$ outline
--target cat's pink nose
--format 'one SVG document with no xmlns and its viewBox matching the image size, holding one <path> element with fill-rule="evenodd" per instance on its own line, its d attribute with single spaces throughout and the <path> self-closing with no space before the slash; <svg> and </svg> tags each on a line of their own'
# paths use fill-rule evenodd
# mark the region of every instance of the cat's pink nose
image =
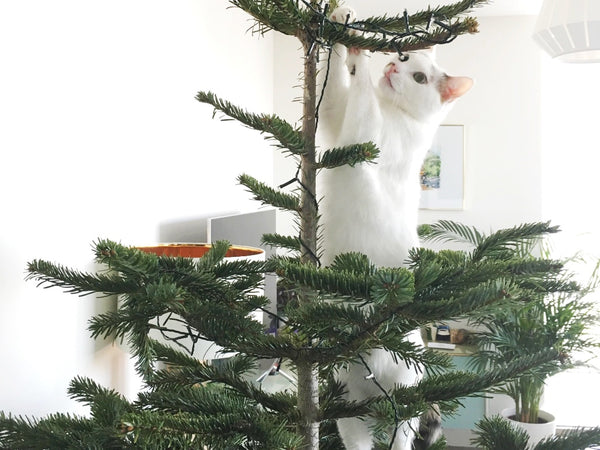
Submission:
<svg viewBox="0 0 600 450">
<path fill-rule="evenodd" d="M 396 65 L 392 62 L 385 66 L 384 73 L 387 78 L 389 78 L 392 73 L 397 73 L 398 71 L 398 69 Z"/>
</svg>

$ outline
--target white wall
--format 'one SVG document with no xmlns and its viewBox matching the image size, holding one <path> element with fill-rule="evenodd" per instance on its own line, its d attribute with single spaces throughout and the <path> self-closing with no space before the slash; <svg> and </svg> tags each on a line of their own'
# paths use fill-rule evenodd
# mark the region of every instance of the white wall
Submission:
<svg viewBox="0 0 600 450">
<path fill-rule="evenodd" d="M 247 33 L 249 16 L 220 0 L 54 0 L 0 1 L 0 204 L 0 410 L 39 415 L 57 411 L 78 411 L 80 406 L 66 398 L 67 383 L 78 373 L 126 390 L 130 387 L 122 377 L 123 356 L 118 348 L 90 341 L 86 327 L 88 318 L 104 304 L 89 297 L 80 299 L 55 289 L 43 290 L 24 280 L 26 263 L 38 257 L 87 270 L 93 258 L 90 243 L 101 236 L 132 245 L 156 241 L 160 223 L 227 211 L 256 208 L 234 178 L 244 171 L 268 182 L 272 179 L 272 153 L 258 134 L 234 123 L 211 120 L 212 108 L 193 100 L 197 90 L 211 90 L 253 111 L 271 111 L 273 99 L 272 36 L 260 39 Z"/>
<path fill-rule="evenodd" d="M 600 64 L 567 64 L 544 57 L 542 61 L 544 73 L 542 80 L 543 110 L 541 124 L 542 128 L 544 212 L 564 228 L 566 252 L 569 247 L 593 253 L 596 257 L 600 256 L 600 237 L 598 231 L 598 220 L 600 216 L 597 206 L 598 190 L 598 168 L 600 164 L 600 145 L 598 125 L 600 98 Z"/>
<path fill-rule="evenodd" d="M 472 76 L 476 82 L 471 91 L 459 100 L 444 122 L 448 124 L 463 124 L 465 128 L 464 210 L 460 211 L 421 211 L 421 222 L 430 223 L 442 218 L 456 220 L 486 231 L 542 219 L 541 191 L 540 100 L 540 52 L 530 38 L 535 21 L 533 16 L 480 17 L 480 33 L 473 35 L 461 36 L 452 43 L 438 49 L 438 62 L 451 74 Z"/>
<path fill-rule="evenodd" d="M 566 257 L 573 256 L 577 251 L 588 264 L 577 264 L 574 268 L 578 273 L 580 282 L 585 283 L 600 257 L 600 243 L 598 197 L 598 168 L 600 164 L 600 144 L 598 126 L 598 106 L 600 102 L 600 64 L 567 64 L 544 57 L 542 61 L 542 141 L 543 205 L 544 213 L 560 226 L 563 231 L 553 239 L 553 249 L 557 255 Z M 586 400 L 600 397 L 600 376 L 598 370 L 581 369 L 553 377 L 548 384 L 543 408 L 555 414 L 558 425 L 581 426 L 600 426 L 600 417 L 594 403 Z M 598 302 L 598 291 L 592 297 Z M 596 369 L 600 364 L 600 359 L 595 360 Z"/>
</svg>

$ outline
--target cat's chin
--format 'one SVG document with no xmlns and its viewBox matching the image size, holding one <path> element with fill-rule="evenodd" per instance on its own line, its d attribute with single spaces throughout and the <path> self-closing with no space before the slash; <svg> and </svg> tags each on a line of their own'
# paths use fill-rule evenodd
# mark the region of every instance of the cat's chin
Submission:
<svg viewBox="0 0 600 450">
<path fill-rule="evenodd" d="M 393 87 L 390 78 L 387 76 L 385 75 L 381 77 L 380 82 L 380 86 L 385 87 L 386 87 L 389 89 L 393 89 Z"/>
<path fill-rule="evenodd" d="M 398 93 L 392 84 L 392 83 L 389 77 L 384 75 L 380 78 L 378 86 L 382 97 L 384 99 L 394 98 L 392 97 Z"/>
</svg>

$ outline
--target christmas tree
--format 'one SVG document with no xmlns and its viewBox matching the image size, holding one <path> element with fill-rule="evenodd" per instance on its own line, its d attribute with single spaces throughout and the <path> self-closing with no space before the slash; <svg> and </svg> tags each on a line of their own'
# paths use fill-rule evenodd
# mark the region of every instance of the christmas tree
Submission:
<svg viewBox="0 0 600 450">
<path fill-rule="evenodd" d="M 298 236 L 264 235 L 264 243 L 291 252 L 265 261 L 227 261 L 228 242 L 218 242 L 198 261 L 189 258 L 160 256 L 106 240 L 95 242 L 95 258 L 108 269 L 98 273 L 86 273 L 44 261 L 31 261 L 28 276 L 44 285 L 61 287 L 73 294 L 97 293 L 121 296 L 119 310 L 96 316 L 89 325 L 93 336 L 126 340 L 136 358 L 138 370 L 148 387 L 133 402 L 87 378 L 74 378 L 68 395 L 90 406 L 90 417 L 55 414 L 39 420 L 0 414 L 0 447 L 5 448 L 81 448 L 340 449 L 334 420 L 345 417 L 375 416 L 382 448 L 389 448 L 399 423 L 422 414 L 436 403 L 444 413 L 454 410 L 461 398 L 478 394 L 544 362 L 564 357 L 552 349 L 517 359 L 500 370 L 479 374 L 452 371 L 448 356 L 415 346 L 406 341 L 405 333 L 433 322 L 475 315 L 544 293 L 577 290 L 577 285 L 565 281 L 561 262 L 540 258 L 520 258 L 513 251 L 517 246 L 558 230 L 546 223 L 525 224 L 484 236 L 471 228 L 445 221 L 421 230 L 428 239 L 440 239 L 447 235 L 479 242 L 473 251 L 413 249 L 407 264 L 392 268 L 375 268 L 364 254 L 341 254 L 329 268 L 319 266 L 317 171 L 376 160 L 378 150 L 369 142 L 317 152 L 315 140 L 320 95 L 316 80 L 319 55 L 325 57 L 335 43 L 381 52 L 404 52 L 450 42 L 462 34 L 477 32 L 477 20 L 463 15 L 486 0 L 467 0 L 414 14 L 374 17 L 351 24 L 332 23 L 327 17 L 337 2 L 309 0 L 230 0 L 231 4 L 253 16 L 255 33 L 279 32 L 299 38 L 304 51 L 303 112 L 300 129 L 273 114 L 252 114 L 207 91 L 198 93 L 197 100 L 265 135 L 298 162 L 295 193 L 273 188 L 245 174 L 238 179 L 261 202 L 295 214 L 298 225 Z M 409 363 L 427 368 L 428 376 L 415 386 L 400 387 L 359 403 L 343 400 L 344 387 L 332 376 L 338 366 L 355 361 L 372 348 L 384 348 Z M 250 316 L 253 311 L 266 310 L 268 300 L 257 293 L 265 273 L 275 272 L 295 293 L 278 319 L 282 327 L 272 335 Z M 236 356 L 211 363 L 198 360 L 179 348 L 151 339 L 151 330 L 173 331 L 173 322 L 185 325 L 177 332 L 182 337 L 208 339 Z M 265 359 L 285 362 L 295 373 L 297 387 L 274 393 L 267 392 L 254 380 L 259 361 Z M 599 441 L 597 432 L 587 442 Z"/>
</svg>

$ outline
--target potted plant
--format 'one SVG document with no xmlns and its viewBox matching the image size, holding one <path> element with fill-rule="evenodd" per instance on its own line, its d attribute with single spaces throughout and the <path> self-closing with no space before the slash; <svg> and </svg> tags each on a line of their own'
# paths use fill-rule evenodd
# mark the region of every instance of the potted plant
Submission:
<svg viewBox="0 0 600 450">
<path fill-rule="evenodd" d="M 499 370 L 514 360 L 543 352 L 555 353 L 554 359 L 490 391 L 507 395 L 514 401 L 514 407 L 502 412 L 513 425 L 524 429 L 528 436 L 528 444 L 533 447 L 546 436 L 554 434 L 554 416 L 540 409 L 546 381 L 549 377 L 578 365 L 583 365 L 593 349 L 600 345 L 591 332 L 599 324 L 594 304 L 585 298 L 596 288 L 598 277 L 595 270 L 585 287 L 573 282 L 574 274 L 566 267 L 577 259 L 554 260 L 549 257 L 550 253 L 540 239 L 515 242 L 512 246 L 508 245 L 486 256 L 500 263 L 505 262 L 514 273 L 529 274 L 527 282 L 508 291 L 509 302 L 498 307 L 492 307 L 471 321 L 478 331 L 474 336 L 479 350 L 472 356 L 470 366 L 481 373 Z M 459 243 L 472 248 L 472 256 L 476 258 L 479 247 L 490 245 L 488 237 L 471 227 L 449 221 L 440 221 L 435 227 L 422 233 L 425 240 Z M 536 253 L 542 255 L 547 264 L 546 270 L 532 269 Z M 557 232 L 559 228 L 555 227 L 551 232 Z"/>
<path fill-rule="evenodd" d="M 558 358 L 540 366 L 497 388 L 492 392 L 508 395 L 512 400 L 515 406 L 503 410 L 501 415 L 511 422 L 513 426 L 523 429 L 528 435 L 529 446 L 533 447 L 543 439 L 554 434 L 555 430 L 554 415 L 540 409 L 547 378 L 558 373 L 585 363 L 586 358 L 591 356 L 590 351 L 599 344 L 591 335 L 591 330 L 599 324 L 594 310 L 595 306 L 585 298 L 593 289 L 595 285 L 595 280 L 583 288 L 572 282 L 572 289 L 566 289 L 550 294 L 541 294 L 514 299 L 514 306 L 478 318 L 477 322 L 481 331 L 475 334 L 479 351 L 472 358 L 472 365 L 475 369 L 488 370 L 501 367 L 518 357 L 546 350 L 557 352 Z M 563 270 L 562 274 L 567 284 L 571 280 L 571 274 Z M 522 255 L 524 262 L 530 257 L 527 253 L 529 249 Z"/>
</svg>

